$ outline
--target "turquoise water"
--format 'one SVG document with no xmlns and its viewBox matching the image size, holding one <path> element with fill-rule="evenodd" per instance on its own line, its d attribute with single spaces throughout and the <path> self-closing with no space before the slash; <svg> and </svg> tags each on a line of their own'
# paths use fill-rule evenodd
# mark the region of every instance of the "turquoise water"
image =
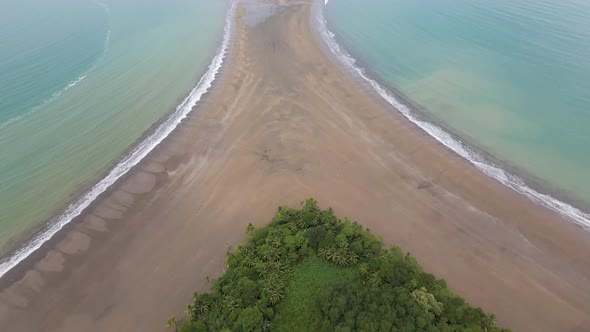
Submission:
<svg viewBox="0 0 590 332">
<path fill-rule="evenodd" d="M 378 78 L 407 97 L 438 122 L 448 127 L 472 144 L 541 181 L 549 189 L 566 195 L 580 206 L 587 207 L 590 198 L 590 2 L 583 0 L 525 0 L 519 1 L 497 0 L 422 0 L 418 1 L 396 0 L 330 0 L 325 9 L 326 20 L 340 42 Z"/>
<path fill-rule="evenodd" d="M 0 255 L 4 254 L 62 210 L 78 195 L 100 179 L 153 125 L 172 112 L 194 87 L 207 68 L 221 41 L 226 7 L 226 1 L 188 0 L 54 0 L 2 0 L 0 4 Z"/>
</svg>

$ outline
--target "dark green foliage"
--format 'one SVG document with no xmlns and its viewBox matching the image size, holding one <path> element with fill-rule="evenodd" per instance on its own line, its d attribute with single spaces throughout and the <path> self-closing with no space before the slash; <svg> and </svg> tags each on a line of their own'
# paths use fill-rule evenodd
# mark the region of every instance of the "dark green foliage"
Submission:
<svg viewBox="0 0 590 332">
<path fill-rule="evenodd" d="M 318 309 L 318 294 L 324 289 L 334 284 L 349 284 L 354 282 L 358 277 L 358 273 L 355 269 L 349 268 L 342 268 L 329 263 L 315 256 L 310 256 L 303 262 L 294 268 L 292 279 L 289 285 L 287 295 L 279 307 L 278 313 L 273 320 L 272 330 L 277 331 L 312 331 L 317 330 Z"/>
<path fill-rule="evenodd" d="M 214 284 L 212 294 L 196 294 L 186 311 L 188 318 L 179 330 L 184 332 L 207 331 L 458 331 L 507 331 L 495 326 L 494 317 L 468 305 L 459 297 L 448 290 L 444 281 L 424 272 L 415 259 L 398 248 L 383 249 L 382 242 L 356 222 L 338 219 L 331 209 L 320 211 L 315 200 L 309 198 L 299 210 L 281 206 L 269 225 L 258 229 L 248 225 L 248 241 L 234 252 L 228 252 L 226 260 L 227 270 Z"/>
<path fill-rule="evenodd" d="M 260 331 L 263 324 L 264 317 L 260 310 L 255 306 L 249 307 L 241 311 L 234 326 L 234 331 L 249 332 Z"/>
</svg>

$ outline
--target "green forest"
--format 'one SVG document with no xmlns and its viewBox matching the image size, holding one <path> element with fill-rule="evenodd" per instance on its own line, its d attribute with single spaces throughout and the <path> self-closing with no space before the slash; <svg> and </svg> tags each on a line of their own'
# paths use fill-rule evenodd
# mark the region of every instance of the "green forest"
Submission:
<svg viewBox="0 0 590 332">
<path fill-rule="evenodd" d="M 448 289 L 445 282 L 424 271 L 414 258 L 397 247 L 385 248 L 382 241 L 358 223 L 337 218 L 332 209 L 321 210 L 312 198 L 302 203 L 301 209 L 280 207 L 268 226 L 258 228 L 248 225 L 246 243 L 227 253 L 225 273 L 212 283 L 212 293 L 193 294 L 193 302 L 187 307 L 185 320 L 177 321 L 175 317 L 168 322 L 169 326 L 183 332 L 220 331 L 445 331 L 509 331 L 496 326 L 494 316 L 472 307 Z"/>
</svg>

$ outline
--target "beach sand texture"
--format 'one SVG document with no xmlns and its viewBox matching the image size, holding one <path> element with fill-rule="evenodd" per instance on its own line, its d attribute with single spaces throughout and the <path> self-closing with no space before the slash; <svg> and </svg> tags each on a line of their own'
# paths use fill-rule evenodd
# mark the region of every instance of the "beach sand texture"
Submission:
<svg viewBox="0 0 590 332">
<path fill-rule="evenodd" d="M 0 282 L 0 324 L 2 331 L 164 331 L 167 318 L 181 315 L 194 290 L 206 291 L 206 276 L 216 277 L 223 272 L 226 249 L 243 241 L 247 224 L 262 225 L 270 220 L 279 205 L 297 206 L 304 198 L 315 197 L 322 207 L 333 207 L 338 215 L 360 221 L 389 244 L 396 244 L 415 255 L 427 271 L 447 280 L 449 287 L 471 303 L 495 314 L 500 324 L 518 331 L 590 331 L 590 237 L 587 232 L 485 176 L 415 127 L 365 86 L 354 80 L 323 51 L 310 23 L 311 2 L 300 2 L 284 7 L 255 25 L 247 25 L 248 10 L 257 7 L 239 6 L 230 54 L 214 86 L 190 116 L 155 150 L 83 214 Z"/>
</svg>

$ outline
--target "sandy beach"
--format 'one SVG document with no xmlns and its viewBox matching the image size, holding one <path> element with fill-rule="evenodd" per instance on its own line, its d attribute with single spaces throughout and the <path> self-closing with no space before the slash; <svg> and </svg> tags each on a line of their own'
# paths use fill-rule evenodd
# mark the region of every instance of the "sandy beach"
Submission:
<svg viewBox="0 0 590 332">
<path fill-rule="evenodd" d="M 206 276 L 214 278 L 223 272 L 225 251 L 243 241 L 247 224 L 261 225 L 269 221 L 279 205 L 297 206 L 303 199 L 314 196 L 322 207 L 333 207 L 338 215 L 360 221 L 389 244 L 395 244 L 412 253 L 427 271 L 447 280 L 448 286 L 471 304 L 496 314 L 499 324 L 517 331 L 590 331 L 590 234 L 554 213 L 535 204 L 483 174 L 410 123 L 368 87 L 350 77 L 321 46 L 311 24 L 311 3 L 273 0 L 282 9 L 260 22 L 254 0 L 238 7 L 230 53 L 214 86 L 192 113 L 161 145 L 44 247 L 0 280 L 0 325 L 3 331 L 164 331 L 167 318 L 181 316 L 194 291 L 207 291 Z"/>
</svg>

